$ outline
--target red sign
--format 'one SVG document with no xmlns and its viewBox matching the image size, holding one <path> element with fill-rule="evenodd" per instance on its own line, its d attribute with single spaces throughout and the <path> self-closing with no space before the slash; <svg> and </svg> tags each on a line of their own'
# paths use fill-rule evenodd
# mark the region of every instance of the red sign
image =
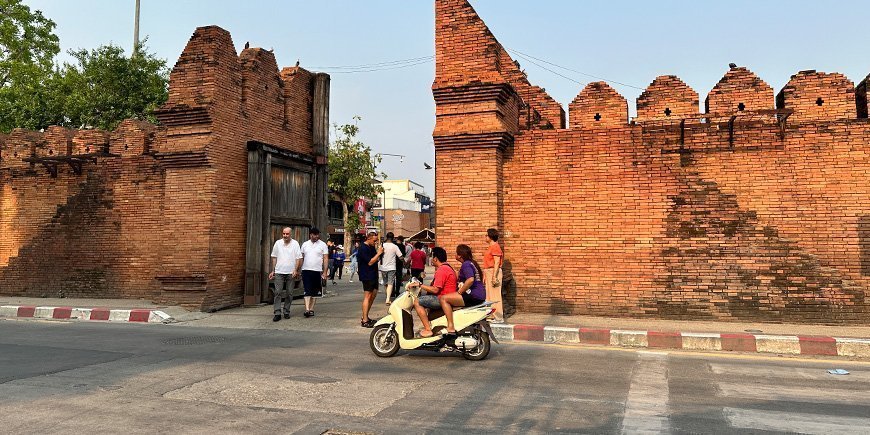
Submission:
<svg viewBox="0 0 870 435">
<path fill-rule="evenodd" d="M 366 202 L 362 199 L 357 199 L 354 205 L 354 209 L 360 217 L 361 227 L 365 228 L 367 223 L 366 220 Z"/>
</svg>

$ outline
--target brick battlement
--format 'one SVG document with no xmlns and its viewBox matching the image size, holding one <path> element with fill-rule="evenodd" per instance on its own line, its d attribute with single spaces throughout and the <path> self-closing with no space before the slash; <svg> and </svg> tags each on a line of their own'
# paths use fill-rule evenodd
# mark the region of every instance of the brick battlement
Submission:
<svg viewBox="0 0 870 435">
<path fill-rule="evenodd" d="M 323 154 L 323 144 L 315 146 L 312 132 L 314 81 L 322 92 L 328 92 L 328 76 L 293 67 L 280 72 L 273 52 L 259 48 L 246 48 L 237 54 L 230 33 L 214 25 L 195 30 L 170 74 L 168 101 L 155 112 L 160 124 L 125 119 L 114 131 L 52 127 L 41 133 L 19 129 L 0 137 L 0 254 L 0 293 L 9 295 L 143 298 L 206 310 L 241 304 L 243 299 L 249 142 L 257 142 L 299 157 L 302 167 Z"/>
<path fill-rule="evenodd" d="M 701 112 L 698 93 L 673 74 L 657 77 L 637 99 L 637 118 L 628 120 L 628 101 L 604 82 L 589 83 L 569 105 L 570 126 L 564 125 L 564 111 L 540 88 L 531 84 L 466 0 L 436 0 L 436 77 L 432 87 L 435 100 L 436 195 L 439 201 L 439 243 L 450 251 L 460 243 L 470 244 L 480 259 L 486 228 L 500 229 L 508 276 L 505 300 L 513 309 L 533 312 L 669 318 L 865 324 L 870 320 L 870 131 L 866 78 L 856 87 L 841 74 L 804 71 L 795 74 L 775 98 L 772 88 L 745 67 L 731 67 L 707 95 Z"/>
</svg>

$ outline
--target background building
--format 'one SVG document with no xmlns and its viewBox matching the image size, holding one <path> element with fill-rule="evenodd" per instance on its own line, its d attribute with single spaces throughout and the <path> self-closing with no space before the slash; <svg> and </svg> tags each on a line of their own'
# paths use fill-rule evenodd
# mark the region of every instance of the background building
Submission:
<svg viewBox="0 0 870 435">
<path fill-rule="evenodd" d="M 371 213 L 376 225 L 383 233 L 392 232 L 397 236 L 409 237 L 424 229 L 431 228 L 430 210 L 432 202 L 422 185 L 410 180 L 384 180 L 380 182 L 384 191 L 377 199 L 372 206 Z"/>
</svg>

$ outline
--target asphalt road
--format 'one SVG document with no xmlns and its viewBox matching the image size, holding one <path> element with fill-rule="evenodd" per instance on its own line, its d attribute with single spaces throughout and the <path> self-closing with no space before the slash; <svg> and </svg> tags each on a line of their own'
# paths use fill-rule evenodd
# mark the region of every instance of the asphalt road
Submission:
<svg viewBox="0 0 870 435">
<path fill-rule="evenodd" d="M 487 361 L 471 362 L 451 354 L 403 353 L 389 359 L 379 359 L 370 352 L 364 334 L 183 327 L 179 326 L 0 320 L 0 431 L 7 433 L 241 433 L 756 433 L 780 432 L 829 433 L 870 433 L 870 363 L 720 355 L 651 352 L 525 344 L 497 344 Z M 825 373 L 828 368 L 846 368 L 852 374 L 838 377 Z"/>
</svg>

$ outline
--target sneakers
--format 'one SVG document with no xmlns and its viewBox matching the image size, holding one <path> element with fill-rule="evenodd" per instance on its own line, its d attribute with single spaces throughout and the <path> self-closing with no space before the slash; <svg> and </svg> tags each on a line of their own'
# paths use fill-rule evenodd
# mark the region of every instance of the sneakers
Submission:
<svg viewBox="0 0 870 435">
<path fill-rule="evenodd" d="M 285 313 L 283 316 L 284 319 L 288 319 L 290 318 L 290 314 L 289 313 Z"/>
<path fill-rule="evenodd" d="M 488 323 L 495 324 L 503 324 L 505 323 L 504 319 L 500 319 L 496 318 L 488 321 L 490 322 Z"/>
<path fill-rule="evenodd" d="M 349 283 L 352 283 L 355 282 L 351 279 L 350 281 L 349 279 Z"/>
<path fill-rule="evenodd" d="M 281 320 L 281 315 L 279 314 L 275 314 L 273 318 L 273 322 L 277 322 Z"/>
<path fill-rule="evenodd" d="M 332 283 L 334 286 L 337 285 L 336 281 L 333 280 Z"/>
</svg>

